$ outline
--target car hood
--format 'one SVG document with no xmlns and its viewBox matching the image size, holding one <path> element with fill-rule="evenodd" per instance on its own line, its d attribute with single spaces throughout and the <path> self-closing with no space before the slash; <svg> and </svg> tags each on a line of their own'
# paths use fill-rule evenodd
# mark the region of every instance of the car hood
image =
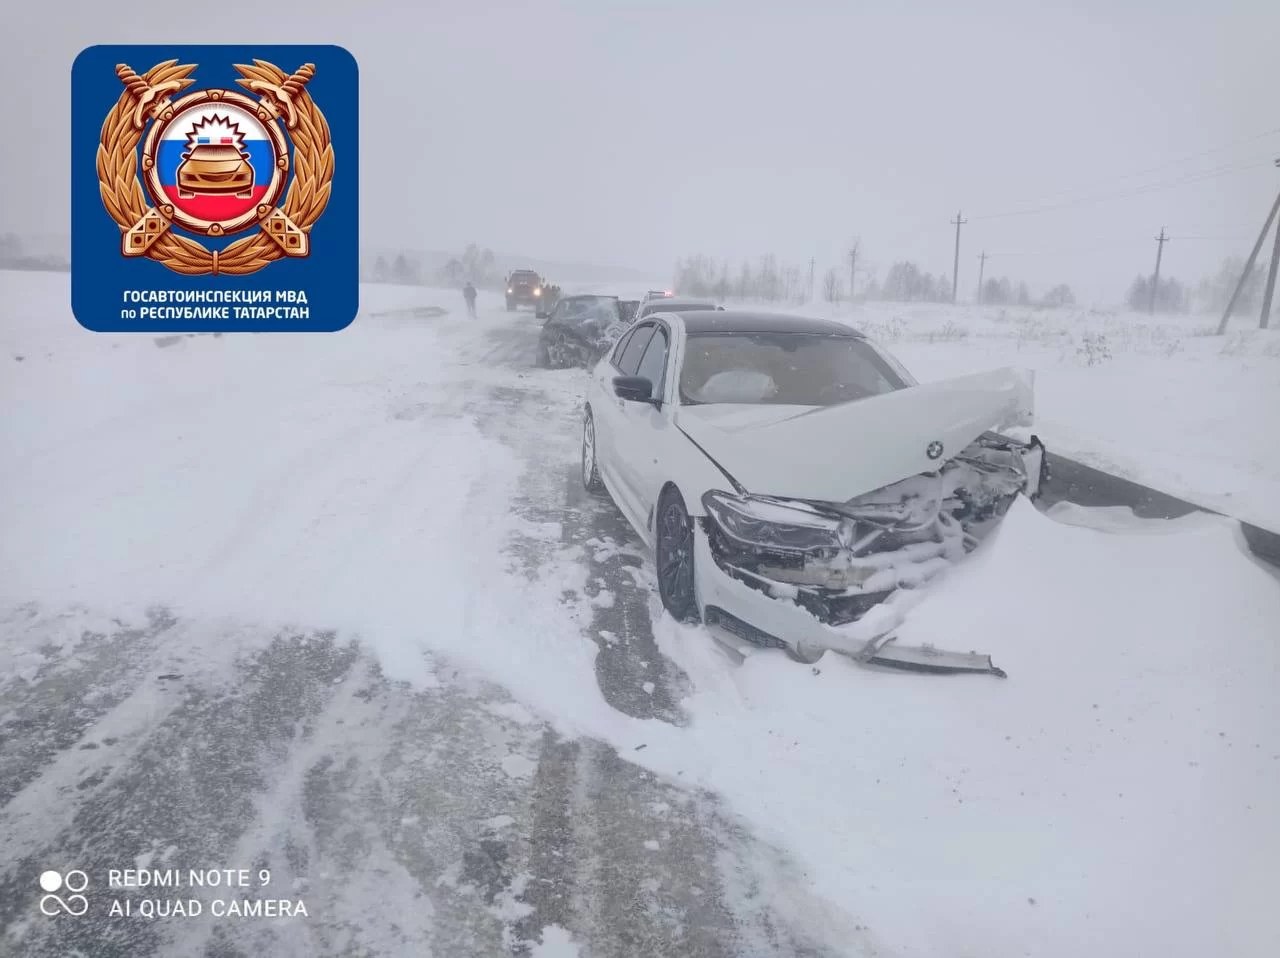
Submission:
<svg viewBox="0 0 1280 958">
<path fill-rule="evenodd" d="M 679 407 L 675 424 L 749 493 L 790 498 L 843 502 L 916 474 L 934 471 L 987 430 L 1031 425 L 1033 410 L 1033 372 L 1006 368 L 903 389 L 873 397 L 830 406 L 711 404 Z"/>
</svg>

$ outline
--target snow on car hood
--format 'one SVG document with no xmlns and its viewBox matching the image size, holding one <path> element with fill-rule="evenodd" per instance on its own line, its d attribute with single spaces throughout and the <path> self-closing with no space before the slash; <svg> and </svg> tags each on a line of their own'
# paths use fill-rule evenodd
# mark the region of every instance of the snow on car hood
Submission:
<svg viewBox="0 0 1280 958">
<path fill-rule="evenodd" d="M 786 405 L 720 404 L 681 406 L 676 415 L 676 425 L 750 493 L 783 497 L 842 502 L 916 474 L 935 470 L 986 430 L 1031 425 L 1033 410 L 1033 373 L 1010 367 L 908 388 L 832 406 L 812 407 Z"/>
</svg>

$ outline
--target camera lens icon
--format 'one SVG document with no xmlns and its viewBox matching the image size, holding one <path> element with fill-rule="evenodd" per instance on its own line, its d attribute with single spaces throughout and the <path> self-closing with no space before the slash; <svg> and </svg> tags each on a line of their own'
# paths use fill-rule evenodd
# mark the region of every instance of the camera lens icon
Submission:
<svg viewBox="0 0 1280 958">
<path fill-rule="evenodd" d="M 72 869 L 63 874 L 55 870 L 46 870 L 39 875 L 39 886 L 46 894 L 41 897 L 39 906 L 42 913 L 51 917 L 61 913 L 77 916 L 83 915 L 88 909 L 87 899 L 81 894 L 89 885 L 87 873 L 77 869 Z M 66 899 L 56 894 L 60 889 L 70 893 Z"/>
</svg>

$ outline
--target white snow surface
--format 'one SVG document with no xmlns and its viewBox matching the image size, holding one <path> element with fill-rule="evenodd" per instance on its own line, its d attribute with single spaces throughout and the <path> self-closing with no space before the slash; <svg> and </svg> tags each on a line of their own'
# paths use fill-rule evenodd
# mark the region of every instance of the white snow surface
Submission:
<svg viewBox="0 0 1280 958">
<path fill-rule="evenodd" d="M 0 531 L 0 602 L 82 606 L 107 616 L 162 603 L 186 618 L 339 628 L 368 644 L 390 676 L 432 687 L 440 659 L 505 685 L 520 706 L 568 735 L 594 735 L 675 783 L 713 790 L 755 832 L 796 857 L 810 883 L 795 900 L 826 902 L 833 936 L 849 954 L 1023 956 L 1280 954 L 1280 929 L 1269 909 L 1280 871 L 1280 582 L 1243 554 L 1231 523 L 1202 516 L 1148 533 L 1139 522 L 1077 510 L 1052 518 L 1019 501 L 998 533 L 908 611 L 902 641 L 989 652 L 1011 677 L 934 677 L 866 671 L 831 653 L 813 668 L 764 652 L 737 664 L 699 628 L 674 624 L 651 602 L 659 648 L 690 676 L 687 727 L 629 718 L 607 706 L 597 687 L 584 555 L 556 544 L 533 576 L 503 552 L 522 522 L 511 514 L 523 467 L 513 450 L 483 433 L 467 403 L 517 374 L 484 363 L 483 331 L 516 321 L 482 298 L 480 319 L 465 320 L 454 292 L 365 287 L 361 320 L 339 335 L 192 337 L 162 346 L 150 336 L 89 334 L 68 315 L 66 277 L 5 273 L 0 333 Z M 1209 468 L 1255 504 L 1276 478 L 1267 451 L 1255 471 L 1196 441 L 1244 435 L 1275 361 L 1256 343 L 1236 359 L 1133 357 L 1098 394 L 1129 395 L 1136 381 L 1169 400 L 1165 372 L 1213 400 L 1216 414 L 1185 422 L 1183 442 L 1166 450 L 1184 478 Z M 1046 425 L 1085 442 L 1091 421 L 1144 421 L 1143 411 L 1086 396 L 1093 413 L 1070 412 L 1087 373 L 1063 357 L 1061 374 L 1040 377 Z M 922 377 L 968 363 L 1004 364 L 1007 342 L 987 354 L 894 347 Z M 1144 430 L 1148 447 L 1126 445 L 1123 428 L 1104 434 L 1143 468 L 1160 469 L 1159 442 L 1173 430 L 1163 419 Z M 527 370 L 554 401 L 576 406 L 584 379 L 580 373 Z M 377 308 L 440 303 L 453 311 L 429 322 L 369 319 Z M 546 928 L 538 954 L 577 954 L 565 930 Z M 1 649 L 0 667 L 29 668 L 39 650 Z"/>
<path fill-rule="evenodd" d="M 1036 431 L 1051 450 L 1280 534 L 1280 319 L 1273 318 L 1272 329 L 1259 330 L 1256 316 L 1234 316 L 1224 336 L 1216 336 L 1217 316 L 1156 316 L 1083 308 L 986 307 L 967 305 L 869 303 L 801 306 L 794 311 L 838 320 L 861 330 L 890 349 L 922 383 L 1009 365 L 1035 369 Z"/>
</svg>

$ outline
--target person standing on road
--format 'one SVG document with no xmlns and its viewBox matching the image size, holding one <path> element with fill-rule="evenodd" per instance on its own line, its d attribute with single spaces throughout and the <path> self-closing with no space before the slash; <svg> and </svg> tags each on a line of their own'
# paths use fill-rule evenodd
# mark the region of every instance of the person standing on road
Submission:
<svg viewBox="0 0 1280 958">
<path fill-rule="evenodd" d="M 476 318 L 476 305 L 477 291 L 472 282 L 468 281 L 463 289 L 463 293 L 467 306 L 468 315 L 472 318 Z"/>
</svg>

